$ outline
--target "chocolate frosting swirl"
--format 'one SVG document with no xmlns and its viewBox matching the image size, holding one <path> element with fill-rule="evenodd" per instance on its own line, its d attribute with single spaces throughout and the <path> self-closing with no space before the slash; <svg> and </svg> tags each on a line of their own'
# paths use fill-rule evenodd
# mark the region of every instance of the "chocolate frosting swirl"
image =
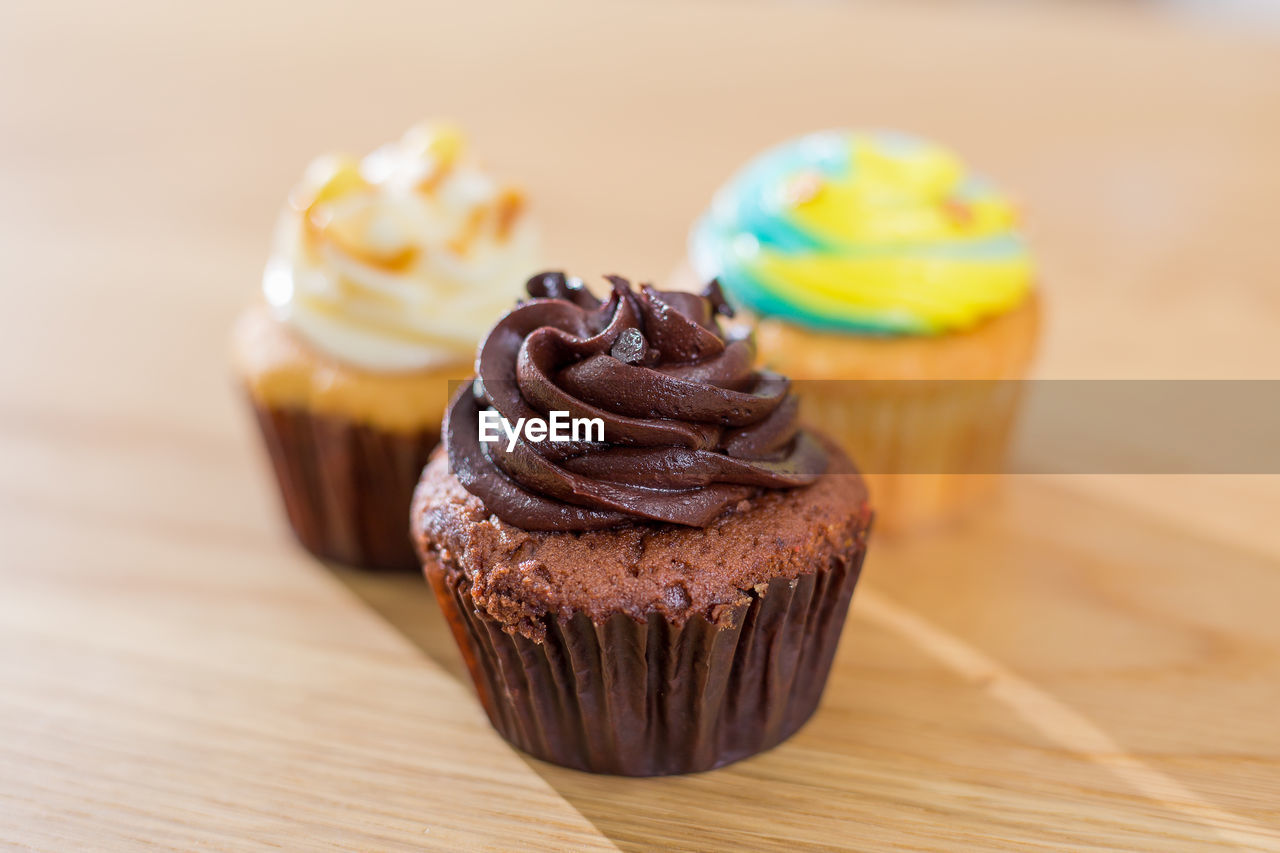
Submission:
<svg viewBox="0 0 1280 853">
<path fill-rule="evenodd" d="M 608 276 L 613 289 L 607 301 L 598 300 L 578 280 L 550 271 L 533 277 L 526 286 L 532 299 L 520 303 L 494 326 L 477 353 L 476 379 L 456 395 L 445 418 L 444 430 L 451 469 L 460 482 L 502 520 L 527 530 L 590 530 L 642 519 L 705 527 L 725 510 L 767 488 L 788 488 L 811 484 L 826 468 L 826 452 L 813 436 L 797 427 L 797 403 L 784 376 L 754 370 L 754 346 L 749 337 L 726 336 L 718 315 L 732 315 L 714 282 L 703 295 L 658 291 L 645 284 L 637 292 L 625 278 Z M 499 442 L 479 441 L 479 419 L 482 409 L 493 409 L 514 426 L 520 418 L 542 418 L 555 409 L 575 418 L 600 418 L 604 424 L 604 442 L 531 441 L 521 434 L 510 451 L 505 434 Z"/>
</svg>

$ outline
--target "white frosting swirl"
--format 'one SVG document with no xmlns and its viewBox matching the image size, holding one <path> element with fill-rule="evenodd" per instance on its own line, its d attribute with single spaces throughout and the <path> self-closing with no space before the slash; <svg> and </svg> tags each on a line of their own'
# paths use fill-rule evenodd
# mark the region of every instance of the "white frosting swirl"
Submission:
<svg viewBox="0 0 1280 853">
<path fill-rule="evenodd" d="M 401 140 L 378 149 L 360 161 L 344 156 L 325 156 L 312 163 L 283 213 L 263 282 L 265 296 L 275 315 L 318 349 L 351 365 L 376 370 L 413 370 L 468 363 L 490 324 L 513 304 L 526 280 L 537 268 L 537 238 L 517 190 L 498 184 L 469 157 L 462 135 L 450 125 L 435 124 L 413 127 Z"/>
</svg>

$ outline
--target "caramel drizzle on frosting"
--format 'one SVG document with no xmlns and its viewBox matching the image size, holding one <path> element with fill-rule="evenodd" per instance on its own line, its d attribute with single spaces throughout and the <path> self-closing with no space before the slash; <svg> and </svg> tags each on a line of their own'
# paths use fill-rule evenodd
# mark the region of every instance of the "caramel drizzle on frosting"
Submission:
<svg viewBox="0 0 1280 853">
<path fill-rule="evenodd" d="M 454 147 L 442 148 L 435 156 L 431 172 L 417 184 L 417 191 L 427 195 L 433 194 L 450 174 L 458 160 L 460 149 L 459 145 Z"/>
<path fill-rule="evenodd" d="M 501 195 L 496 206 L 496 219 L 495 236 L 501 242 L 505 242 L 508 238 L 515 223 L 523 211 L 525 204 L 525 199 L 519 191 L 512 189 L 507 189 Z"/>
<path fill-rule="evenodd" d="M 489 207 L 482 205 L 478 205 L 469 212 L 457 234 L 451 238 L 446 244 L 450 251 L 459 256 L 465 256 L 480 233 L 483 224 L 489 212 Z"/>
<path fill-rule="evenodd" d="M 357 164 L 345 158 L 334 158 L 326 164 L 328 175 L 308 192 L 300 189 L 291 194 L 290 203 L 302 218 L 307 249 L 317 256 L 325 242 L 357 262 L 390 273 L 404 272 L 418 262 L 424 254 L 422 247 L 409 245 L 388 249 L 372 247 L 366 238 L 372 217 L 371 209 L 359 210 L 336 218 L 328 204 L 357 195 L 377 192 L 379 187 L 363 177 Z M 467 255 L 485 228 L 486 222 L 492 221 L 492 234 L 497 242 L 506 243 L 525 206 L 524 197 L 517 189 L 503 188 L 494 201 L 479 203 L 466 212 L 456 233 L 444 241 L 445 248 L 461 257 Z M 415 190 L 429 197 L 436 194 L 461 160 L 465 144 L 459 131 L 446 127 L 438 130 L 422 144 L 422 154 L 429 162 L 429 171 L 415 186 Z"/>
<path fill-rule="evenodd" d="M 387 250 L 379 250 L 369 245 L 363 238 L 372 215 L 370 210 L 361 211 L 348 218 L 339 220 L 312 205 L 305 220 L 308 238 L 317 250 L 320 243 L 327 240 L 340 252 L 363 264 L 392 273 L 404 272 L 413 266 L 420 257 L 421 251 L 418 246 L 407 245 Z"/>
</svg>

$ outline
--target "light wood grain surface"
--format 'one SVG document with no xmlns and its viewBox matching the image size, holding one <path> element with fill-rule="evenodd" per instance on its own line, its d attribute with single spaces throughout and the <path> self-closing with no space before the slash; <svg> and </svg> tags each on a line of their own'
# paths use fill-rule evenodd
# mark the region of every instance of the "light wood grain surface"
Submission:
<svg viewBox="0 0 1280 853">
<path fill-rule="evenodd" d="M 1049 321 L 1038 373 L 1051 377 L 1280 378 L 1280 244 L 1273 225 L 1280 191 L 1280 39 L 1272 33 L 1190 24 L 1141 9 L 1082 4 L 474 4 L 94 4 L 7 3 L 0 13 L 0 577 L 0 843 L 22 848 L 669 849 L 1280 849 L 1280 485 L 1275 477 L 1021 477 L 967 526 L 914 541 L 874 542 L 825 701 L 814 721 L 784 747 L 722 771 L 671 780 L 595 778 L 521 757 L 489 730 L 420 579 L 375 577 L 316 564 L 292 546 L 223 356 L 230 318 L 255 291 L 275 210 L 305 161 L 323 148 L 366 150 L 424 116 L 450 114 L 466 124 L 494 167 L 528 185 L 554 263 L 576 271 L 660 278 L 679 263 L 686 225 L 733 166 L 766 144 L 812 128 L 851 124 L 902 127 L 944 139 L 1023 196 L 1043 269 Z"/>
</svg>

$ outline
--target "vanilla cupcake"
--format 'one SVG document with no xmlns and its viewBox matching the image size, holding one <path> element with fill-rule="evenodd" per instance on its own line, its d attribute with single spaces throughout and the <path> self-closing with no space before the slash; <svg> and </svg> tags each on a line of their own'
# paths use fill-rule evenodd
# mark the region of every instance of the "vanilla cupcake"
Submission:
<svg viewBox="0 0 1280 853">
<path fill-rule="evenodd" d="M 233 335 L 234 361 L 260 425 L 291 525 L 300 541 L 316 556 L 370 568 L 416 568 L 406 521 L 413 488 L 438 437 L 451 379 L 467 377 L 477 342 L 518 294 L 537 262 L 537 239 L 518 190 L 498 182 L 479 166 L 456 127 L 431 123 L 413 128 L 401 139 L 362 158 L 327 156 L 313 161 L 284 209 L 263 280 L 263 298 L 241 316 Z"/>
<path fill-rule="evenodd" d="M 690 249 L 692 275 L 699 281 L 718 279 L 728 299 L 754 316 L 762 364 L 794 378 L 806 419 L 835 437 L 865 470 L 882 529 L 899 530 L 950 516 L 992 485 L 1000 466 L 1018 402 L 1018 382 L 1029 366 L 1037 334 L 1038 312 L 1031 258 L 1012 202 L 943 147 L 898 133 L 833 131 L 803 137 L 771 150 L 748 165 L 718 193 L 709 212 L 694 226 Z"/>
</svg>

